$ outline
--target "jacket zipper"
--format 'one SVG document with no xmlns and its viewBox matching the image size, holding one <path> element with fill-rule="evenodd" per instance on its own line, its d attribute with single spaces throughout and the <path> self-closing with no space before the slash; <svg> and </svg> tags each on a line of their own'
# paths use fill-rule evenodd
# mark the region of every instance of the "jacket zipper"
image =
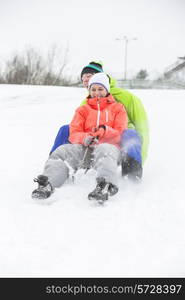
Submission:
<svg viewBox="0 0 185 300">
<path fill-rule="evenodd" d="M 97 115 L 97 122 L 96 126 L 98 129 L 100 122 L 100 112 L 101 114 L 99 101 L 98 99 L 97 104 L 98 108 Z M 106 108 L 105 113 L 106 124 L 107 122 L 108 124 L 108 111 Z"/>
<path fill-rule="evenodd" d="M 106 118 L 106 123 L 108 123 L 108 110 L 105 110 Z"/>
<path fill-rule="evenodd" d="M 99 99 L 97 102 L 98 109 L 97 116 L 97 122 L 96 127 L 98 128 L 99 127 L 100 117 L 100 108 Z"/>
</svg>

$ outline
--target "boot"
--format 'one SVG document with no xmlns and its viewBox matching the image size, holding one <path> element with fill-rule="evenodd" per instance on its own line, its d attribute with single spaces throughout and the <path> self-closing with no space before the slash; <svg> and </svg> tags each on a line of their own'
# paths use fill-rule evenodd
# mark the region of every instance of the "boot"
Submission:
<svg viewBox="0 0 185 300">
<path fill-rule="evenodd" d="M 90 193 L 89 192 L 88 199 L 91 200 L 98 200 L 99 202 L 103 202 L 107 200 L 108 200 L 109 195 L 111 196 L 115 195 L 118 191 L 118 187 L 115 185 L 114 185 L 111 183 L 106 182 L 104 178 L 103 177 L 99 177 L 98 179 L 97 177 L 97 184 L 95 189 Z"/>
<path fill-rule="evenodd" d="M 38 183 L 38 188 L 33 191 L 32 194 L 32 198 L 35 199 L 45 199 L 49 197 L 54 191 L 53 187 L 52 186 L 48 180 L 48 177 L 43 175 L 39 175 L 38 177 L 34 179 L 35 180 L 33 181 Z"/>
<path fill-rule="evenodd" d="M 128 178 L 134 181 L 137 181 L 141 180 L 143 171 L 142 169 L 142 165 L 133 158 L 128 156 L 126 156 L 126 158 L 122 160 L 122 176 L 128 176 Z"/>
</svg>

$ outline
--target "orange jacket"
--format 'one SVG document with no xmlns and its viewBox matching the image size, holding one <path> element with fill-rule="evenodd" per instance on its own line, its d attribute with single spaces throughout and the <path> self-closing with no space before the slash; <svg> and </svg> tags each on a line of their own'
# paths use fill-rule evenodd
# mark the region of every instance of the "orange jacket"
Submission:
<svg viewBox="0 0 185 300">
<path fill-rule="evenodd" d="M 116 102 L 112 95 L 108 95 L 107 97 L 101 98 L 95 97 L 97 98 L 87 98 L 87 104 L 79 107 L 76 111 L 72 121 L 70 124 L 70 132 L 69 139 L 71 143 L 76 144 L 83 144 L 85 138 L 93 132 L 94 128 L 98 128 L 101 125 L 105 125 L 106 127 L 105 133 L 101 139 L 99 139 L 99 143 L 109 143 L 118 146 L 120 142 L 121 134 L 127 127 L 128 119 L 126 111 L 122 104 Z"/>
</svg>

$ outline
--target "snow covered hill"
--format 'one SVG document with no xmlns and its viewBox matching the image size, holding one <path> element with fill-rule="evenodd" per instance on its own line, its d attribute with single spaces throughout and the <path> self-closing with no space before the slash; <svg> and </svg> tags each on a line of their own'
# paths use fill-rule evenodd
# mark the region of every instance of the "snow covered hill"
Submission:
<svg viewBox="0 0 185 300">
<path fill-rule="evenodd" d="M 149 156 L 144 168 L 143 182 L 139 185 L 134 185 L 122 179 L 118 169 L 120 192 L 103 207 L 97 207 L 87 200 L 87 194 L 95 185 L 94 179 L 95 173 L 91 170 L 85 176 L 82 171 L 78 173 L 75 184 L 69 181 L 60 189 L 53 196 L 56 201 L 51 205 L 41 205 L 32 200 L 30 196 L 32 191 L 36 186 L 32 179 L 41 172 L 59 127 L 71 120 L 74 111 L 86 94 L 85 89 L 77 88 L 5 85 L 0 85 L 0 117 L 1 139 L 0 155 L 1 159 L 0 178 L 1 188 L 0 195 L 0 277 L 185 277 L 185 240 L 184 236 L 185 222 L 185 192 L 184 175 L 185 161 L 184 157 L 185 149 L 184 135 L 185 127 L 184 115 L 185 107 L 185 91 L 165 90 L 137 90 L 131 91 L 141 98 L 149 115 L 151 134 L 151 139 Z"/>
</svg>

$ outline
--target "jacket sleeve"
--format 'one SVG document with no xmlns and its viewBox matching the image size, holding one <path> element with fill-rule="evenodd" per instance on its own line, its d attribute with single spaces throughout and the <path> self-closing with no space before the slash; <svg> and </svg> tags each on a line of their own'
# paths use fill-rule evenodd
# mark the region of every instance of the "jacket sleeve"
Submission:
<svg viewBox="0 0 185 300">
<path fill-rule="evenodd" d="M 144 162 L 146 159 L 148 151 L 149 141 L 149 126 L 147 114 L 143 105 L 140 99 L 128 91 L 122 89 L 115 86 L 114 82 L 114 80 L 112 85 L 111 83 L 111 88 L 110 92 L 114 97 L 116 101 L 124 105 L 128 115 L 128 128 L 131 128 L 136 130 L 139 134 L 142 140 L 142 161 Z"/>
<path fill-rule="evenodd" d="M 120 142 L 121 135 L 123 131 L 127 129 L 128 124 L 128 120 L 127 113 L 125 109 L 122 105 L 117 103 L 116 106 L 116 113 L 113 126 L 112 127 L 108 126 L 106 126 L 105 134 L 101 140 L 101 142 L 114 143 L 116 144 Z"/>
<path fill-rule="evenodd" d="M 73 118 L 70 124 L 70 128 L 69 141 L 73 144 L 83 144 L 83 142 L 85 138 L 88 134 L 84 131 L 84 128 L 86 116 L 84 107 L 82 106 L 77 109 Z"/>
</svg>

